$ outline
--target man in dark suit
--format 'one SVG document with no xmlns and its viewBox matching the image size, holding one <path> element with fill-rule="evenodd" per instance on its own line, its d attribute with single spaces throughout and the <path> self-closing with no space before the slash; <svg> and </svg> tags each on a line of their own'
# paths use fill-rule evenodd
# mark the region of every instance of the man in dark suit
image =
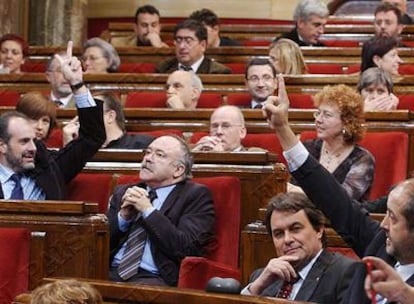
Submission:
<svg viewBox="0 0 414 304">
<path fill-rule="evenodd" d="M 319 41 L 320 36 L 324 33 L 324 28 L 327 22 L 329 14 L 328 8 L 324 2 L 320 0 L 315 1 L 305 0 L 301 0 L 298 4 L 295 9 L 293 18 L 295 22 L 295 27 L 291 32 L 284 33 L 277 38 L 284 38 L 292 40 L 300 46 L 324 46 L 324 44 Z"/>
<path fill-rule="evenodd" d="M 176 57 L 168 59 L 160 63 L 156 68 L 156 73 L 170 73 L 176 70 L 181 70 L 192 71 L 198 74 L 230 74 L 231 70 L 225 66 L 204 55 L 207 45 L 207 31 L 201 23 L 192 19 L 187 19 L 176 26 L 174 30 L 175 51 Z"/>
<path fill-rule="evenodd" d="M 44 199 L 53 200 L 61 200 L 66 198 L 66 184 L 80 172 L 86 163 L 98 150 L 105 139 L 102 115 L 102 103 L 94 100 L 83 82 L 81 63 L 76 57 L 72 57 L 72 42 L 69 42 L 66 57 L 57 56 L 62 74 L 70 85 L 74 94 L 77 104 L 80 127 L 80 136 L 68 146 L 58 151 L 49 152 L 43 142 L 36 139 L 35 130 L 32 122 L 24 114 L 16 112 L 6 112 L 0 118 L 0 179 L 1 183 L 0 198 L 40 200 Z"/>
<path fill-rule="evenodd" d="M 110 255 L 111 259 L 110 280 L 143 284 L 176 286 L 181 260 L 186 256 L 201 256 L 205 253 L 207 245 L 213 240 L 214 214 L 214 208 L 211 194 L 205 186 L 188 181 L 191 174 L 192 160 L 190 152 L 186 144 L 181 138 L 174 136 L 161 136 L 153 141 L 145 151 L 139 175 L 142 183 L 136 184 L 122 185 L 116 188 L 110 202 L 108 217 L 110 225 Z M 134 237 L 142 232 L 143 236 L 140 242 Z M 132 249 L 132 244 L 138 245 Z"/>
<path fill-rule="evenodd" d="M 311 201 L 324 212 L 333 227 L 352 247 L 360 257 L 369 255 L 378 257 L 395 267 L 400 276 L 410 285 L 414 285 L 414 224 L 413 220 L 414 212 L 414 179 L 409 179 L 399 184 L 391 191 L 387 201 L 387 212 L 383 221 L 379 223 L 368 216 L 368 212 L 350 198 L 333 176 L 311 156 L 304 146 L 299 142 L 288 123 L 288 112 L 289 102 L 282 76 L 278 76 L 279 95 L 269 97 L 263 109 L 264 114 L 269 122 L 270 127 L 276 130 L 276 134 L 284 151 L 284 156 L 288 163 L 290 171 Z M 364 279 L 367 271 L 362 264 L 357 270 L 343 303 L 371 303 L 364 291 Z M 386 299 L 380 302 L 385 303 Z"/>
<path fill-rule="evenodd" d="M 270 200 L 267 210 L 266 219 L 266 226 L 275 246 L 277 257 L 270 260 L 265 268 L 257 270 L 251 275 L 250 283 L 241 293 L 246 294 L 276 297 L 319 303 L 338 303 L 342 300 L 351 280 L 355 268 L 356 262 L 337 253 L 331 253 L 326 250 L 325 219 L 321 211 L 316 208 L 303 193 L 281 193 Z M 286 293 L 286 286 L 290 287 L 290 293 Z"/>
</svg>

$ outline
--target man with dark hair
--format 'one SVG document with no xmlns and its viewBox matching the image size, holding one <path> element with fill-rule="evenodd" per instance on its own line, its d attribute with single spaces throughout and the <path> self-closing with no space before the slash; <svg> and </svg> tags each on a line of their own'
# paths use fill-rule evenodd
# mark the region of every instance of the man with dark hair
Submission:
<svg viewBox="0 0 414 304">
<path fill-rule="evenodd" d="M 225 37 L 220 36 L 220 30 L 219 19 L 217 15 L 212 11 L 208 9 L 204 8 L 203 9 L 195 11 L 188 18 L 196 20 L 202 23 L 206 29 L 208 34 L 208 40 L 207 47 L 209 48 L 213 47 L 228 46 L 239 46 L 241 45 L 238 41 Z"/>
<path fill-rule="evenodd" d="M 251 105 L 250 107 L 254 109 L 258 109 L 262 108 L 264 102 L 268 97 L 272 95 L 277 87 L 276 71 L 272 63 L 268 59 L 262 58 L 254 58 L 247 63 L 245 71 L 245 84 L 247 89 L 252 97 Z"/>
<path fill-rule="evenodd" d="M 283 149 L 285 158 L 292 174 L 311 201 L 324 212 L 333 227 L 352 247 L 360 257 L 369 256 L 376 256 L 382 259 L 394 267 L 404 281 L 413 287 L 414 283 L 414 220 L 414 179 L 409 179 L 398 184 L 390 193 L 387 200 L 387 213 L 381 223 L 369 217 L 367 211 L 349 197 L 346 192 L 331 174 L 315 159 L 309 153 L 303 145 L 297 138 L 289 125 L 288 118 L 289 103 L 283 78 L 280 74 L 278 78 L 278 96 L 269 97 L 264 107 L 263 112 L 271 128 L 275 129 L 276 134 Z M 366 274 L 366 267 L 360 264 L 354 273 L 354 277 L 343 303 L 356 303 L 367 304 L 372 302 L 367 297 L 364 290 L 364 281 Z M 388 303 L 386 299 L 377 299 L 377 303 Z"/>
<path fill-rule="evenodd" d="M 400 40 L 400 35 L 403 29 L 402 18 L 401 12 L 398 7 L 392 4 L 386 2 L 380 4 L 376 9 L 374 15 L 375 17 L 374 22 L 374 26 L 375 34 L 378 38 L 379 36 L 383 37 L 392 37 L 395 39 Z"/>
<path fill-rule="evenodd" d="M 356 262 L 337 253 L 331 253 L 326 250 L 325 218 L 321 211 L 314 206 L 303 193 L 281 193 L 271 199 L 267 208 L 266 221 L 266 226 L 273 241 L 277 257 L 270 260 L 265 268 L 257 270 L 252 274 L 249 285 L 243 290 L 242 294 L 282 297 L 298 301 L 306 301 L 318 303 L 338 303 L 342 300 L 351 280 Z M 291 285 L 291 294 L 286 294 L 284 288 L 289 281 Z"/>
<path fill-rule="evenodd" d="M 282 34 L 279 38 L 284 38 L 292 40 L 300 46 L 324 46 L 324 44 L 319 41 L 320 36 L 324 33 L 324 28 L 328 18 L 329 12 L 326 3 L 320 0 L 301 0 L 298 4 L 295 9 L 293 18 L 295 22 L 295 27 L 292 31 Z"/>
<path fill-rule="evenodd" d="M 115 46 L 151 46 L 160 48 L 161 47 L 170 47 L 165 43 L 163 42 L 160 36 L 161 29 L 160 18 L 160 14 L 157 8 L 151 5 L 145 5 L 137 8 L 135 15 L 134 34 L 130 36 L 123 38 L 113 38 L 110 43 Z"/>
<path fill-rule="evenodd" d="M 407 13 L 407 0 L 382 0 L 382 3 L 388 3 L 394 5 L 400 10 L 402 15 L 401 22 L 402 24 L 406 25 L 413 24 L 413 20 Z"/>
<path fill-rule="evenodd" d="M 211 194 L 207 187 L 190 181 L 192 164 L 192 157 L 187 145 L 183 139 L 176 136 L 169 135 L 156 138 L 145 151 L 139 174 L 141 183 L 117 186 L 110 201 L 108 216 L 110 228 L 110 256 L 111 260 L 110 279 L 114 281 L 154 285 L 165 285 L 176 286 L 178 281 L 178 274 L 181 261 L 186 256 L 201 256 L 205 253 L 207 246 L 214 238 L 214 208 Z"/>
<path fill-rule="evenodd" d="M 207 45 L 207 29 L 199 22 L 192 19 L 187 19 L 176 26 L 174 30 L 175 51 L 176 57 L 168 59 L 160 63 L 156 68 L 156 73 L 171 73 L 176 70 L 192 71 L 198 74 L 230 74 L 231 70 L 225 66 L 204 55 Z"/>
</svg>

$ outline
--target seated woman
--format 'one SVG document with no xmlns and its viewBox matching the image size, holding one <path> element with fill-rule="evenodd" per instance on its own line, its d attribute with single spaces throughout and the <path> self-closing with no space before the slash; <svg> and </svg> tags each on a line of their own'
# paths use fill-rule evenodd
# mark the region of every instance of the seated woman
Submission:
<svg viewBox="0 0 414 304">
<path fill-rule="evenodd" d="M 398 98 L 393 93 L 393 82 L 389 74 L 385 71 L 380 68 L 376 67 L 372 67 L 364 71 L 360 77 L 357 87 L 358 92 L 361 94 L 364 100 L 364 111 L 386 111 L 395 110 L 397 107 L 399 102 Z"/>
<path fill-rule="evenodd" d="M 24 64 L 24 60 L 28 53 L 28 45 L 26 41 L 21 37 L 17 35 L 13 34 L 4 34 L 0 39 L 0 69 L 3 73 L 18 74 L 22 72 L 21 66 Z"/>
<path fill-rule="evenodd" d="M 86 73 L 98 74 L 99 73 L 112 73 L 117 71 L 120 65 L 120 58 L 117 52 L 112 45 L 105 41 L 100 38 L 95 37 L 88 40 L 84 43 L 83 48 L 82 62 L 84 71 Z"/>
<path fill-rule="evenodd" d="M 289 75 L 306 74 L 308 71 L 302 52 L 299 46 L 293 41 L 289 39 L 284 39 L 282 38 L 272 43 L 269 48 L 269 59 L 275 68 L 277 72 L 282 74 Z"/>
<path fill-rule="evenodd" d="M 24 114 L 33 120 L 33 125 L 35 129 L 36 138 L 39 140 L 47 140 L 52 130 L 56 125 L 56 106 L 53 102 L 49 100 L 39 92 L 33 91 L 34 92 L 29 92 L 21 96 L 16 105 L 16 111 L 20 112 Z"/>
<path fill-rule="evenodd" d="M 363 43 L 361 55 L 361 67 L 360 71 L 362 73 L 369 68 L 373 67 L 377 67 L 381 68 L 392 76 L 399 75 L 398 68 L 399 70 L 399 65 L 403 62 L 398 55 L 398 42 L 395 38 L 391 37 L 375 37 Z"/>
<path fill-rule="evenodd" d="M 315 123 L 317 135 L 317 139 L 307 140 L 303 143 L 309 151 L 327 170 L 333 174 L 338 181 L 352 198 L 361 201 L 367 198 L 373 181 L 375 165 L 375 161 L 373 155 L 367 150 L 358 145 L 357 142 L 362 139 L 365 130 L 363 126 L 364 119 L 363 100 L 361 96 L 353 89 L 345 85 L 338 85 L 334 86 L 326 86 L 319 93 L 314 96 L 314 103 L 317 110 L 315 113 Z M 288 191 L 303 191 L 297 186 L 293 186 L 289 184 Z"/>
</svg>

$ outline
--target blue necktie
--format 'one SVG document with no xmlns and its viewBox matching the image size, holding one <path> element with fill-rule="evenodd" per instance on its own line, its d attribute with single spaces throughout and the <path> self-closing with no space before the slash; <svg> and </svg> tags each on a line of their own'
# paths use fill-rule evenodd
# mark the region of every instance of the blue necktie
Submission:
<svg viewBox="0 0 414 304">
<path fill-rule="evenodd" d="M 11 194 L 10 199 L 21 200 L 23 200 L 24 196 L 23 195 L 23 189 L 20 182 L 21 176 L 20 174 L 14 173 L 9 179 L 15 182 L 15 185 L 13 189 Z"/>
</svg>

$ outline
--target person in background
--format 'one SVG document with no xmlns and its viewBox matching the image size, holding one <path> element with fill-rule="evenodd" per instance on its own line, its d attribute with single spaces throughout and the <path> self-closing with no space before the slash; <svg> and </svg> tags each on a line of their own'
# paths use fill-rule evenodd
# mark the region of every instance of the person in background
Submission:
<svg viewBox="0 0 414 304">
<path fill-rule="evenodd" d="M 304 194 L 298 193 L 280 193 L 271 199 L 267 208 L 265 223 L 268 232 L 273 241 L 276 257 L 271 259 L 265 267 L 254 271 L 249 280 L 249 285 L 242 290 L 241 294 L 254 295 L 282 298 L 299 301 L 306 301 L 318 303 L 340 303 L 344 297 L 353 275 L 357 262 L 337 253 L 329 252 L 326 248 L 326 236 L 325 231 L 326 219 L 321 211 L 314 206 Z"/>
<path fill-rule="evenodd" d="M 399 101 L 398 97 L 393 94 L 393 83 L 392 79 L 389 74 L 380 68 L 376 67 L 372 67 L 365 70 L 361 75 L 358 82 L 357 87 L 358 92 L 361 94 L 364 100 L 364 111 L 385 111 L 396 110 L 398 105 Z"/>
<path fill-rule="evenodd" d="M 367 150 L 356 143 L 364 137 L 365 129 L 363 125 L 364 121 L 363 98 L 352 88 L 345 85 L 337 85 L 335 86 L 326 86 L 320 92 L 314 96 L 314 104 L 317 109 L 315 113 L 315 123 L 317 138 L 305 141 L 304 144 L 311 155 L 316 159 L 331 173 L 347 192 L 350 197 L 361 201 L 368 198 L 374 177 L 375 165 L 375 160 L 372 154 Z M 288 184 L 288 191 L 302 191 L 299 187 Z M 292 183 L 296 184 L 296 180 L 292 180 Z"/>
<path fill-rule="evenodd" d="M 22 66 L 25 62 L 25 58 L 28 54 L 28 45 L 26 41 L 21 37 L 15 34 L 4 34 L 0 39 L 0 69 L 11 74 L 17 74 L 22 73 Z"/>
<path fill-rule="evenodd" d="M 254 109 L 258 109 L 262 108 L 263 104 L 268 97 L 269 96 L 273 95 L 277 87 L 276 74 L 276 70 L 274 66 L 268 59 L 262 58 L 252 58 L 247 64 L 245 70 L 245 86 L 252 98 L 250 108 Z"/>
<path fill-rule="evenodd" d="M 160 36 L 161 29 L 160 18 L 160 14 L 158 9 L 151 5 L 148 4 L 138 7 L 135 14 L 134 33 L 127 37 L 112 38 L 110 42 L 113 46 L 117 47 L 121 46 L 137 46 L 142 47 L 150 46 L 159 48 L 164 47 L 170 47 L 165 43 L 163 42 Z"/>
<path fill-rule="evenodd" d="M 103 101 L 103 118 L 105 129 L 106 139 L 101 148 L 112 149 L 145 149 L 153 139 L 153 137 L 145 134 L 128 134 L 125 127 L 125 118 L 121 102 L 112 94 L 95 95 L 94 98 Z M 66 145 L 70 142 L 79 137 L 79 121 L 78 117 L 76 117 L 70 121 L 63 128 L 63 144 Z"/>
<path fill-rule="evenodd" d="M 203 9 L 195 11 L 188 18 L 196 20 L 202 23 L 205 27 L 208 35 L 207 48 L 211 48 L 225 46 L 238 46 L 242 45 L 239 42 L 228 37 L 222 37 L 220 34 L 220 24 L 218 16 L 212 11 L 204 7 Z"/>
<path fill-rule="evenodd" d="M 291 32 L 284 33 L 276 39 L 284 38 L 292 40 L 300 46 L 325 46 L 320 40 L 320 36 L 324 33 L 324 28 L 327 22 L 329 12 L 326 3 L 320 0 L 301 0 L 298 4 L 295 9 L 293 18 L 295 22 L 295 27 Z"/>
<path fill-rule="evenodd" d="M 24 94 L 21 96 L 16 105 L 16 111 L 20 112 L 24 114 L 32 120 L 35 131 L 35 135 L 37 140 L 41 140 L 45 141 L 49 136 L 52 130 L 52 129 L 56 127 L 56 107 L 54 103 L 49 100 L 40 92 L 33 91 Z"/>
<path fill-rule="evenodd" d="M 376 37 L 391 37 L 395 38 L 400 43 L 400 35 L 402 31 L 404 26 L 402 23 L 402 17 L 401 12 L 398 7 L 394 5 L 387 2 L 382 2 L 384 3 L 379 4 L 374 13 L 374 29 Z"/>
<path fill-rule="evenodd" d="M 90 74 L 108 73 L 112 73 L 117 71 L 120 65 L 120 58 L 117 52 L 112 45 L 100 38 L 95 37 L 86 41 L 83 46 L 82 62 L 85 73 Z"/>
<path fill-rule="evenodd" d="M 275 68 L 277 73 L 281 73 L 285 75 L 294 75 L 307 74 L 308 70 L 301 50 L 300 48 L 293 40 L 281 38 L 271 44 L 269 48 L 269 59 Z"/>
<path fill-rule="evenodd" d="M 42 285 L 36 288 L 31 294 L 31 299 L 30 304 L 99 304 L 103 303 L 102 297 L 98 291 L 88 283 L 75 280 L 76 279 L 66 279 L 64 280 L 60 280 Z"/>
<path fill-rule="evenodd" d="M 400 64 L 404 62 L 401 59 L 398 55 L 398 42 L 395 38 L 391 37 L 374 37 L 369 40 L 365 41 L 362 47 L 361 58 L 361 67 L 360 72 L 363 73 L 367 69 L 373 67 L 379 67 L 393 76 L 399 75 L 398 69 Z"/>
<path fill-rule="evenodd" d="M 201 138 L 192 148 L 192 152 L 201 151 L 220 151 L 231 152 L 248 151 L 241 143 L 241 140 L 245 138 L 247 133 L 244 117 L 242 111 L 237 106 L 225 105 L 215 109 L 210 118 L 210 134 Z"/>
<path fill-rule="evenodd" d="M 407 13 L 407 0 L 382 0 L 382 3 L 389 3 L 396 6 L 401 12 L 402 16 L 401 21 L 402 24 L 407 25 L 413 24 L 413 20 Z"/>
<path fill-rule="evenodd" d="M 193 72 L 189 71 L 175 71 L 170 74 L 167 80 L 166 87 L 167 100 L 166 103 L 169 108 L 176 109 L 195 109 L 201 94 L 203 87 L 201 79 Z"/>
<path fill-rule="evenodd" d="M 156 73 L 170 73 L 176 70 L 192 71 L 198 74 L 231 74 L 231 69 L 206 56 L 205 55 L 207 44 L 207 29 L 199 22 L 192 19 L 187 19 L 177 25 L 174 30 L 175 52 L 176 56 L 165 60 L 159 63 L 156 68 Z"/>
</svg>

